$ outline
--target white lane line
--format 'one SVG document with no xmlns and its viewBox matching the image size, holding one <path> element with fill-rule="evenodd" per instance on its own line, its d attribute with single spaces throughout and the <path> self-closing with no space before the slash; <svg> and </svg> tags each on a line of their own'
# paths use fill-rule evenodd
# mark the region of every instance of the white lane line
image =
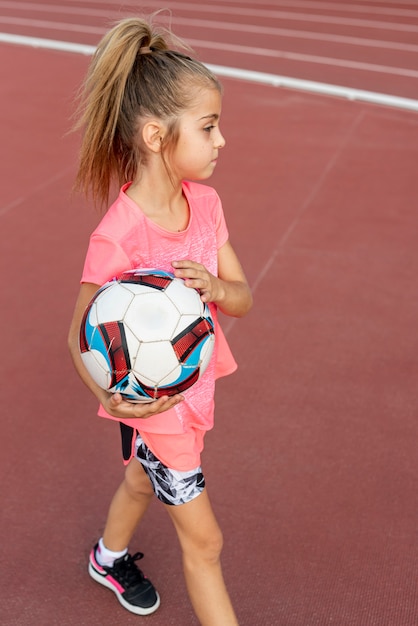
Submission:
<svg viewBox="0 0 418 626">
<path fill-rule="evenodd" d="M 208 64 L 212 71 L 221 76 L 265 84 L 277 87 L 282 87 L 324 95 L 340 97 L 355 101 L 360 101 L 409 110 L 418 111 L 418 100 L 406 98 L 380 93 L 357 89 L 336 85 L 300 79 L 272 74 Z"/>
<path fill-rule="evenodd" d="M 102 36 L 105 32 L 105 28 L 87 25 L 73 24 L 66 22 L 59 22 L 25 18 L 20 18 L 5 16 L 0 16 L 0 23 L 15 26 L 21 26 L 35 28 L 43 28 L 49 30 L 57 30 L 67 32 L 78 32 L 98 35 Z"/>
<path fill-rule="evenodd" d="M 79 54 L 92 55 L 95 50 L 95 46 L 55 40 L 28 36 L 18 35 L 7 33 L 0 33 L 0 43 L 4 43 L 16 45 L 47 49 L 77 53 Z"/>
<path fill-rule="evenodd" d="M 409 17 L 418 18 L 418 10 L 383 8 L 370 7 L 357 5 L 313 2 L 298 2 L 294 0 L 272 9 L 254 8 L 253 3 L 250 9 L 242 5 L 242 0 L 238 0 L 240 6 L 228 6 L 214 2 L 210 4 L 193 4 L 175 1 L 170 2 L 162 8 L 166 11 L 179 10 L 194 14 L 205 13 L 212 13 L 228 15 L 236 15 L 269 19 L 323 22 L 328 22 L 343 25 L 356 25 L 370 27 L 381 27 L 390 26 L 391 22 L 357 18 L 321 15 L 309 12 L 313 10 L 324 10 L 333 13 L 344 12 L 372 14 L 376 16 Z M 59 6 L 37 2 L 36 3 L 12 0 L 0 0 L 0 8 L 26 11 L 24 10 L 53 13 L 84 15 L 109 15 L 109 9 L 94 9 L 90 7 L 63 5 Z M 112 14 L 121 14 L 121 10 L 126 11 L 137 10 L 133 7 L 123 5 L 120 10 L 116 11 L 112 0 L 109 6 Z M 147 8 L 155 7 L 161 10 L 161 0 L 147 0 Z M 304 13 L 295 11 L 295 8 L 309 9 Z M 101 7 L 105 4 L 102 0 L 98 0 L 97 4 Z M 357 24 L 351 24 L 353 20 Z M 401 22 L 398 26 L 404 26 Z M 90 0 L 91 5 L 95 3 Z"/>
<path fill-rule="evenodd" d="M 267 73 L 211 64 L 206 64 L 210 69 L 220 76 L 278 87 L 281 87 L 323 95 L 339 97 L 352 100 L 409 110 L 418 111 L 418 100 L 340 86 Z M 0 42 L 4 43 L 64 51 L 87 55 L 92 55 L 96 47 L 86 44 L 82 44 L 4 33 L 0 33 Z"/>
<path fill-rule="evenodd" d="M 368 0 L 368 5 L 360 5 L 351 3 L 333 2 L 322 2 L 295 0 L 289 0 L 282 2 L 278 2 L 275 10 L 286 9 L 291 10 L 296 7 L 303 8 L 310 10 L 330 10 L 331 12 L 364 13 L 378 13 L 378 15 L 386 15 L 398 17 L 418 17 L 418 10 L 401 8 L 394 8 L 393 3 L 389 3 L 389 8 L 382 6 L 382 0 Z M 238 5 L 234 11 L 239 13 L 247 5 L 251 5 L 249 10 L 256 11 L 257 16 L 264 17 L 265 9 L 254 9 L 254 0 L 229 0 L 229 4 Z M 109 10 L 114 9 L 115 5 L 114 0 L 89 0 L 90 5 L 108 6 Z M 0 6 L 7 5 L 14 9 L 18 8 L 22 5 L 30 5 L 30 8 L 40 6 L 36 4 L 22 2 L 22 3 L 12 0 L 12 2 L 0 2 Z M 184 10 L 199 12 L 209 5 L 182 3 Z M 171 2 L 169 0 L 164 3 L 164 10 L 170 10 L 174 8 L 181 8 L 178 2 Z M 225 8 L 221 0 L 218 2 L 212 2 L 210 6 L 217 6 L 217 12 L 221 12 Z M 137 11 L 137 7 L 128 4 L 121 7 L 124 11 Z M 73 4 L 84 4 L 84 0 L 71 0 Z M 151 0 L 147 0 L 146 8 L 153 6 Z M 159 10 L 161 7 L 161 1 L 156 1 Z M 47 5 L 50 11 L 52 5 Z"/>
<path fill-rule="evenodd" d="M 318 64 L 370 72 L 389 74 L 417 79 L 418 77 L 418 70 L 403 68 L 392 66 L 386 66 L 369 63 L 339 59 L 332 57 L 328 57 L 290 52 L 279 50 L 272 50 L 256 47 L 249 48 L 246 46 L 225 43 L 221 44 L 207 41 L 188 39 L 188 43 L 194 46 L 216 50 L 222 50 L 232 52 L 247 54 L 251 54 L 255 56 L 264 56 L 272 58 L 280 58 L 298 62 Z"/>
<path fill-rule="evenodd" d="M 225 30 L 233 32 L 240 32 L 305 40 L 327 42 L 346 45 L 377 48 L 387 50 L 395 50 L 414 53 L 418 52 L 418 44 L 396 41 L 390 41 L 358 36 L 340 35 L 332 33 L 315 32 L 285 28 L 258 26 L 251 24 L 239 24 L 227 22 L 217 22 L 205 20 L 192 20 L 193 26 L 203 27 L 216 30 Z M 80 32 L 102 35 L 106 29 L 101 27 L 40 19 L 12 16 L 0 16 L 0 23 L 12 25 L 63 31 Z M 191 21 L 186 18 L 172 17 L 161 15 L 159 19 L 162 23 L 167 22 L 181 26 L 186 25 Z M 95 15 L 109 18 L 112 14 L 116 19 L 122 17 L 119 12 L 109 12 L 89 9 L 84 11 L 86 15 Z M 55 7 L 47 13 L 82 13 L 84 9 L 69 11 L 63 11 L 64 7 Z M 247 53 L 250 53 L 251 47 L 247 46 Z M 38 5 L 30 5 L 33 10 Z M 0 1 L 0 6 L 10 3 L 4 3 Z M 223 44 L 219 43 L 217 47 L 221 48 Z"/>
<path fill-rule="evenodd" d="M 369 71 L 407 77 L 415 79 L 418 78 L 418 71 L 411 69 L 340 59 L 309 54 L 304 54 L 278 50 L 271 50 L 264 48 L 243 46 L 235 44 L 224 43 L 199 40 L 188 40 L 191 45 L 214 49 L 274 58 L 283 58 L 292 61 L 307 63 L 312 63 L 365 71 Z M 106 30 L 99 27 L 56 22 L 49 22 L 41 20 L 6 18 L 0 16 L 0 23 L 4 23 L 16 25 L 65 31 L 79 32 L 102 35 Z"/>
<path fill-rule="evenodd" d="M 38 185 L 33 188 L 30 193 L 31 197 L 47 188 L 52 184 L 58 181 L 64 177 L 71 171 L 73 171 L 73 165 L 71 165 L 58 172 L 51 177 L 44 180 Z M 0 207 L 0 217 L 11 211 L 22 204 L 28 200 L 29 196 L 23 196 L 16 198 L 7 205 Z"/>
<path fill-rule="evenodd" d="M 290 0 L 287 2 L 283 2 L 280 8 L 286 7 L 291 9 L 295 8 L 300 8 L 312 10 L 328 10 L 332 12 L 363 13 L 377 13 L 381 16 L 385 15 L 399 17 L 413 17 L 418 18 L 418 10 L 389 7 L 389 8 L 381 6 L 381 0 L 374 0 L 379 3 L 379 7 L 369 5 L 360 5 L 351 3 L 333 2 L 308 2 L 300 0 Z M 241 3 L 244 0 L 228 0 L 231 2 L 237 2 Z"/>
</svg>

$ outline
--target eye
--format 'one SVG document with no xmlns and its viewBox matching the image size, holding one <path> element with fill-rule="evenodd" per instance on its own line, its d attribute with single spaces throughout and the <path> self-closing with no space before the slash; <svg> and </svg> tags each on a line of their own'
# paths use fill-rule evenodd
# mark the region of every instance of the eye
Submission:
<svg viewBox="0 0 418 626">
<path fill-rule="evenodd" d="M 209 132 L 214 128 L 216 127 L 213 125 L 209 125 L 207 126 L 203 128 L 205 129 L 202 129 L 206 132 Z"/>
</svg>

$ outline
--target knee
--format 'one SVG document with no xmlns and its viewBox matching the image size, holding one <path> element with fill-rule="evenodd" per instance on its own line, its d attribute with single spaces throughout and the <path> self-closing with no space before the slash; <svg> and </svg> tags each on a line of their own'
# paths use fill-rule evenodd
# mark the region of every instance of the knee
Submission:
<svg viewBox="0 0 418 626">
<path fill-rule="evenodd" d="M 223 547 L 223 536 L 221 530 L 217 529 L 216 533 L 214 534 L 207 540 L 205 548 L 205 553 L 207 560 L 215 562 L 219 561 Z"/>
<path fill-rule="evenodd" d="M 186 564 L 188 563 L 192 566 L 198 563 L 215 564 L 219 562 L 223 546 L 223 536 L 220 529 L 216 528 L 208 535 L 196 538 L 192 541 L 187 543 L 184 547 L 184 557 Z"/>
</svg>

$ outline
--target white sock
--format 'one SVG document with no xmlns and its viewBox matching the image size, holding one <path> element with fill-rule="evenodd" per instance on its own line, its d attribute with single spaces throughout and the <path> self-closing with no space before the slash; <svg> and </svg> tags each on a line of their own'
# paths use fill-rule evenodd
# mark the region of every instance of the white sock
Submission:
<svg viewBox="0 0 418 626">
<path fill-rule="evenodd" d="M 96 559 L 100 566 L 105 566 L 112 567 L 115 560 L 123 556 L 128 552 L 127 547 L 124 551 L 116 552 L 107 549 L 103 542 L 103 538 L 100 538 L 96 552 Z"/>
</svg>

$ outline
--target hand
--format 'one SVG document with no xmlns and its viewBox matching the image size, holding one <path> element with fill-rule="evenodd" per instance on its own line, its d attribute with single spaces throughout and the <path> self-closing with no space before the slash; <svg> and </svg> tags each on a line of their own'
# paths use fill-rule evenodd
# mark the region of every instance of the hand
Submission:
<svg viewBox="0 0 418 626">
<path fill-rule="evenodd" d="M 220 281 L 205 268 L 202 264 L 188 260 L 182 260 L 178 261 L 173 261 L 172 265 L 174 269 L 174 275 L 178 278 L 184 279 L 185 285 L 188 287 L 193 288 L 199 291 L 202 302 L 215 302 L 221 298 Z"/>
<path fill-rule="evenodd" d="M 111 415 L 120 419 L 132 419 L 136 418 L 145 419 L 166 411 L 172 408 L 184 399 L 183 396 L 178 394 L 172 397 L 162 396 L 157 400 L 147 403 L 132 403 L 125 400 L 119 392 L 114 394 L 108 394 L 106 399 L 102 403 L 105 410 Z"/>
</svg>

